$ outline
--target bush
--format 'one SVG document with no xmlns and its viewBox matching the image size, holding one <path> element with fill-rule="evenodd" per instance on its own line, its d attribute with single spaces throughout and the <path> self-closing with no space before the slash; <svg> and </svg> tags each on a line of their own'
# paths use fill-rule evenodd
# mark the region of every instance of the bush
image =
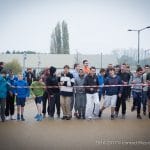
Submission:
<svg viewBox="0 0 150 150">
<path fill-rule="evenodd" d="M 12 61 L 5 64 L 4 68 L 9 71 L 10 70 L 11 70 L 15 73 L 13 74 L 17 74 L 21 72 L 22 70 L 22 68 L 18 61 L 18 60 L 15 59 L 13 60 Z"/>
</svg>

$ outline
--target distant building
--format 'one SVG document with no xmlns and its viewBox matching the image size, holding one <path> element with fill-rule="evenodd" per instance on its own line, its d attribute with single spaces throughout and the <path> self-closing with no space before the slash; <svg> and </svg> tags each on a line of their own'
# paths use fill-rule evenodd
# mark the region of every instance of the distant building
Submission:
<svg viewBox="0 0 150 150">
<path fill-rule="evenodd" d="M 115 65 L 117 64 L 117 61 L 114 55 L 104 55 L 102 56 L 102 60 L 101 62 L 101 58 L 100 54 L 90 55 L 84 55 L 78 54 L 80 55 L 72 54 L 26 54 L 25 65 L 26 68 L 29 67 L 37 69 L 38 68 L 43 69 L 43 68 L 52 66 L 52 65 L 58 68 L 63 68 L 63 66 L 67 64 L 72 68 L 73 68 L 74 63 L 78 63 L 82 64 L 82 62 L 85 58 L 86 59 L 89 61 L 89 65 L 91 66 L 95 66 L 97 68 L 101 68 L 101 66 L 104 68 L 106 68 L 109 63 L 111 63 Z M 9 62 L 14 59 L 17 59 L 23 68 L 24 60 L 24 54 L 0 54 L 0 61 L 7 62 L 5 63 Z"/>
</svg>

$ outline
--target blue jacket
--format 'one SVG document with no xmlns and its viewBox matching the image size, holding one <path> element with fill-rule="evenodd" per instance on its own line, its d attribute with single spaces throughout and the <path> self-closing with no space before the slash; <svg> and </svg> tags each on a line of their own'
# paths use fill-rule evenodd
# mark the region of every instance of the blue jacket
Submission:
<svg viewBox="0 0 150 150">
<path fill-rule="evenodd" d="M 106 87 L 104 88 L 105 94 L 106 95 L 119 95 L 117 94 L 122 93 L 123 87 L 119 86 L 112 86 L 114 87 L 109 86 L 111 87 Z M 116 75 L 115 77 L 108 76 L 105 81 L 105 85 L 121 85 L 122 83 L 121 78 L 120 77 Z"/>
<path fill-rule="evenodd" d="M 98 81 L 100 86 L 104 85 L 104 78 L 100 73 L 98 76 Z M 99 93 L 102 94 L 103 92 L 103 87 L 100 87 L 99 89 Z"/>
<path fill-rule="evenodd" d="M 19 79 L 15 76 L 13 77 L 7 76 L 6 81 L 7 79 L 8 84 L 10 85 L 9 91 L 12 91 L 10 92 L 15 93 L 15 89 L 12 87 L 11 86 L 15 86 L 15 82 Z"/>
<path fill-rule="evenodd" d="M 3 78 L 0 74 L 0 99 L 5 99 L 7 95 L 8 86 L 6 81 L 5 78 Z"/>
<path fill-rule="evenodd" d="M 29 96 L 29 88 L 26 87 L 27 86 L 28 86 L 27 82 L 24 80 L 20 80 L 16 81 L 14 85 L 15 85 L 15 94 L 17 94 L 17 97 L 20 98 L 25 98 Z M 25 86 L 25 87 L 24 87 L 24 86 Z"/>
</svg>

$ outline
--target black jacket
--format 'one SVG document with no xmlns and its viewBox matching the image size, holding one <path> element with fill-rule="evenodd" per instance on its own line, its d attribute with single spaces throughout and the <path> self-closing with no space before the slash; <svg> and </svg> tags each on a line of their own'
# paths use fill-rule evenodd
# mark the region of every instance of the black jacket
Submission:
<svg viewBox="0 0 150 150">
<path fill-rule="evenodd" d="M 96 75 L 92 76 L 89 74 L 85 77 L 84 85 L 87 86 L 96 86 L 98 87 L 85 87 L 85 92 L 90 94 L 94 94 L 94 93 L 98 92 L 99 87 L 98 86 L 99 85 L 98 78 Z"/>
<path fill-rule="evenodd" d="M 48 76 L 47 80 L 46 80 L 46 86 L 54 86 L 54 87 L 47 88 L 47 91 L 49 95 L 52 95 L 57 93 L 59 93 L 59 87 L 57 87 L 58 86 L 58 78 L 56 76 L 51 76 L 52 75 Z M 55 87 L 56 86 L 56 87 Z"/>
</svg>

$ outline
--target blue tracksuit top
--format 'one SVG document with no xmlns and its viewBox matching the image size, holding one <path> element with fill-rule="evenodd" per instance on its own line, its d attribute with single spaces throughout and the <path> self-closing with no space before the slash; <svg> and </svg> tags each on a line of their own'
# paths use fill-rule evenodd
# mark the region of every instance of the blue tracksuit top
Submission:
<svg viewBox="0 0 150 150">
<path fill-rule="evenodd" d="M 104 78 L 100 73 L 98 76 L 98 81 L 100 86 L 104 85 Z M 99 93 L 102 94 L 103 92 L 103 87 L 100 87 L 99 89 Z"/>
<path fill-rule="evenodd" d="M 104 88 L 105 92 L 105 95 L 119 95 L 117 94 L 122 93 L 123 87 L 119 86 L 115 86 L 111 87 L 106 87 Z M 108 76 L 105 81 L 105 85 L 121 85 L 122 83 L 121 78 L 120 77 L 116 75 L 115 77 Z"/>
<path fill-rule="evenodd" d="M 6 79 L 7 81 L 10 86 L 9 91 L 13 92 L 14 94 L 15 92 L 15 91 L 14 87 L 10 87 L 13 86 L 15 86 L 15 82 L 19 79 L 15 76 L 11 77 L 9 76 L 8 75 Z"/>
<path fill-rule="evenodd" d="M 8 96 L 7 95 L 8 86 L 5 78 L 0 75 L 0 99 L 4 99 Z"/>
<path fill-rule="evenodd" d="M 29 88 L 26 87 L 25 89 L 24 86 L 28 86 L 27 81 L 23 80 L 19 80 L 15 82 L 15 94 L 17 94 L 17 97 L 20 98 L 24 98 L 28 97 L 29 93 Z"/>
</svg>

